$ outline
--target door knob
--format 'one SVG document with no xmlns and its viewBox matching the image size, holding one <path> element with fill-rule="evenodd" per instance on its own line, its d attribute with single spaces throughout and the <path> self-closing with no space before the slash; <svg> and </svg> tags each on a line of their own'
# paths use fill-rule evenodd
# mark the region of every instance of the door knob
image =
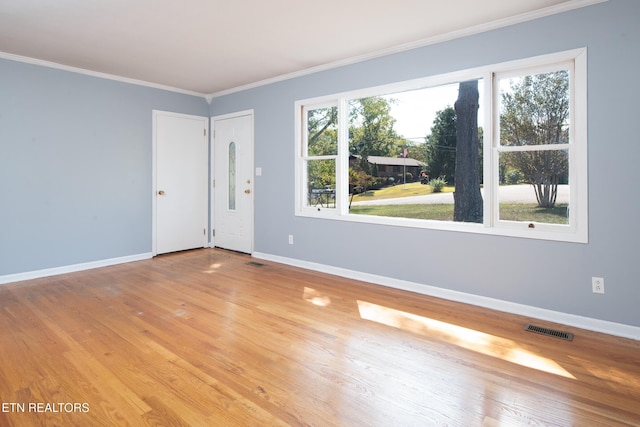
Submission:
<svg viewBox="0 0 640 427">
<path fill-rule="evenodd" d="M 244 191 L 245 194 L 250 194 L 251 192 L 251 190 L 249 189 L 247 189 L 245 190 Z"/>
<path fill-rule="evenodd" d="M 160 190 L 159 192 L 158 190 L 158 195 L 163 195 L 166 193 L 162 190 Z"/>
</svg>

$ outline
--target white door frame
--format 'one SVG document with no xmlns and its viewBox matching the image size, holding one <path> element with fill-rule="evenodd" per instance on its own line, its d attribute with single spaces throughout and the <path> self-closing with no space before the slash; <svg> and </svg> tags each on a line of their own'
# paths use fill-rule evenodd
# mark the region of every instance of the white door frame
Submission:
<svg viewBox="0 0 640 427">
<path fill-rule="evenodd" d="M 251 116 L 251 139 L 250 143 L 251 161 L 250 169 L 252 172 L 253 182 L 251 185 L 254 191 L 250 194 L 252 200 L 250 216 L 251 230 L 250 254 L 252 254 L 254 249 L 255 225 L 254 221 L 255 201 L 254 195 L 255 191 L 255 160 L 254 143 L 255 137 L 254 128 L 254 109 L 245 110 L 211 117 L 210 122 L 211 126 L 210 163 L 210 229 L 215 231 L 215 195 L 213 186 L 215 178 L 215 124 L 217 121 L 247 116 Z M 210 247 L 215 247 L 215 236 L 211 235 Z"/>
<path fill-rule="evenodd" d="M 209 130 L 209 118 L 205 116 L 201 116 L 178 113 L 160 110 L 152 110 L 152 256 L 156 256 L 158 254 L 157 249 L 157 199 L 158 195 L 157 180 L 157 137 L 157 117 L 160 115 L 182 118 L 196 119 L 204 119 L 205 123 L 205 129 Z M 203 238 L 203 247 L 207 246 L 208 237 L 209 232 L 206 229 Z"/>
</svg>

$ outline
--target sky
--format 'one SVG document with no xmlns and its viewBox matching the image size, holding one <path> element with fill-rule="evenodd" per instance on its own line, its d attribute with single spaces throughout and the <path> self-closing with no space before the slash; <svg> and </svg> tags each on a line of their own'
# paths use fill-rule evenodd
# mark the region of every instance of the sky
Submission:
<svg viewBox="0 0 640 427">
<path fill-rule="evenodd" d="M 394 128 L 399 134 L 418 143 L 422 143 L 427 135 L 431 133 L 431 128 L 437 112 L 442 110 L 449 106 L 453 107 L 458 95 L 458 83 L 423 89 L 397 93 L 390 95 L 384 96 L 384 98 L 392 98 L 397 101 L 391 104 L 391 113 L 396 120 Z M 482 127 L 482 112 L 480 109 L 478 117 L 478 123 Z M 479 87 L 480 96 L 482 97 L 483 88 L 481 83 Z"/>
</svg>

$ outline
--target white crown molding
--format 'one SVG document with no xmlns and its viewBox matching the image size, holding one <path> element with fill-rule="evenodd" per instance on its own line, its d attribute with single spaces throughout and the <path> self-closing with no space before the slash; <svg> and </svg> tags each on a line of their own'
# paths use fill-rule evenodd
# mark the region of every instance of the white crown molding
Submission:
<svg viewBox="0 0 640 427">
<path fill-rule="evenodd" d="M 46 277 L 103 267 L 126 263 L 153 258 L 151 253 L 144 253 L 134 255 L 109 259 L 90 262 L 59 267 L 27 272 L 0 276 L 0 285 L 16 282 Z"/>
<path fill-rule="evenodd" d="M 573 0 L 561 4 L 522 14 L 463 29 L 384 49 L 334 62 L 313 67 L 240 86 L 208 94 L 201 93 L 135 79 L 109 74 L 19 55 L 4 52 L 0 52 L 0 59 L 5 59 L 82 74 L 105 79 L 205 98 L 209 105 L 215 98 L 246 90 L 316 73 L 381 57 L 447 41 L 472 35 L 516 24 L 608 1 L 609 0 Z"/>
<path fill-rule="evenodd" d="M 361 281 L 373 284 L 467 304 L 518 315 L 612 335 L 640 341 L 640 327 L 564 313 L 521 304 L 450 290 L 433 286 L 422 284 L 331 266 L 258 252 L 254 252 L 252 256 L 256 258 L 275 262 L 301 268 Z"/>
<path fill-rule="evenodd" d="M 201 93 L 149 82 L 100 72 L 90 70 L 38 59 L 4 52 L 0 52 L 0 59 L 4 59 L 56 69 L 89 76 L 110 80 L 167 91 L 177 93 L 205 98 L 210 103 L 211 96 Z"/>
<path fill-rule="evenodd" d="M 501 19 L 478 25 L 438 35 L 353 57 L 270 78 L 229 89 L 212 93 L 207 95 L 212 98 L 216 98 L 243 91 L 283 81 L 312 74 L 366 61 L 410 50 L 440 43 L 525 22 L 605 2 L 610 0 L 573 0 L 561 4 L 544 8 L 539 10 Z"/>
</svg>

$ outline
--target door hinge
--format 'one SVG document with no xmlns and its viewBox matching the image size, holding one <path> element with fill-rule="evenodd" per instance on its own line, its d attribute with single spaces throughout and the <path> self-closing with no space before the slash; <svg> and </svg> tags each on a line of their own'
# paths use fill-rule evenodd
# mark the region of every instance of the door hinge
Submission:
<svg viewBox="0 0 640 427">
<path fill-rule="evenodd" d="M 207 136 L 207 132 L 206 128 L 202 131 L 204 131 L 204 136 Z"/>
<path fill-rule="evenodd" d="M 215 237 L 215 229 L 212 229 L 212 237 Z"/>
<path fill-rule="evenodd" d="M 206 228 L 203 229 L 203 233 L 206 237 Z"/>
<path fill-rule="evenodd" d="M 215 180 L 216 179 L 212 180 L 212 188 L 215 188 Z"/>
</svg>

